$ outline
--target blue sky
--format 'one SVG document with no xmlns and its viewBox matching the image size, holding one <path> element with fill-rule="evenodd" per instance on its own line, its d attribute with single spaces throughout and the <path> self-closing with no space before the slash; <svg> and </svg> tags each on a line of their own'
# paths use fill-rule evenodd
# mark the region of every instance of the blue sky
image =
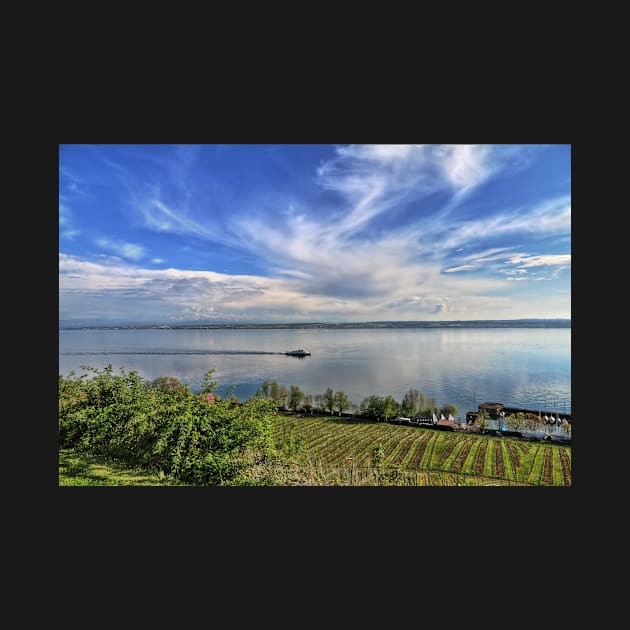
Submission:
<svg viewBox="0 0 630 630">
<path fill-rule="evenodd" d="M 276 322 L 509 319 L 571 317 L 571 145 L 59 145 L 59 320 L 91 323 Z"/>
</svg>

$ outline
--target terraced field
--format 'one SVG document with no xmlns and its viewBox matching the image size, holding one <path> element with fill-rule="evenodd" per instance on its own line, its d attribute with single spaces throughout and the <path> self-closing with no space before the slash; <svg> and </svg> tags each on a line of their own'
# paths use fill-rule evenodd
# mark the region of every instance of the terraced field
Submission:
<svg viewBox="0 0 630 630">
<path fill-rule="evenodd" d="M 274 440 L 281 451 L 286 444 L 294 444 L 293 461 L 317 473 L 318 478 L 335 480 L 340 484 L 363 485 L 526 485 L 571 486 L 571 447 L 531 442 L 506 438 L 471 435 L 414 427 L 335 417 L 288 416 L 280 415 L 274 420 Z M 381 446 L 382 458 L 377 467 L 373 459 L 374 448 Z"/>
</svg>

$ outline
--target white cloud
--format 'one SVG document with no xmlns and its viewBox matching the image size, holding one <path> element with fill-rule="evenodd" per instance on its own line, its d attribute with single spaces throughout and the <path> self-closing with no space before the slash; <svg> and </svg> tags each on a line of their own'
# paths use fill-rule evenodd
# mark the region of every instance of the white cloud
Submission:
<svg viewBox="0 0 630 630">
<path fill-rule="evenodd" d="M 399 204 L 423 198 L 440 190 L 461 191 L 469 189 L 498 169 L 499 160 L 494 160 L 492 168 L 489 161 L 493 153 L 489 147 L 412 145 L 353 145 L 336 149 L 336 157 L 323 163 L 318 170 L 318 183 L 324 188 L 341 194 L 341 205 L 332 219 L 329 215 L 321 219 L 305 219 L 303 214 L 289 213 L 282 228 L 266 217 L 244 219 L 236 217 L 233 232 L 248 236 L 242 243 L 261 256 L 276 259 L 279 266 L 292 268 L 297 264 L 302 272 L 309 271 L 303 266 L 314 264 L 321 273 L 322 263 L 329 259 L 331 268 L 339 267 L 335 260 L 340 251 L 351 251 L 355 254 L 372 256 L 373 251 L 383 249 L 390 237 L 360 242 L 356 239 L 372 220 Z M 393 235 L 393 239 L 412 248 L 417 253 L 428 246 L 419 244 L 419 240 L 430 243 L 445 226 L 441 218 L 433 225 L 425 223 L 422 228 L 412 227 Z"/>
<path fill-rule="evenodd" d="M 67 205 L 63 204 L 59 204 L 59 226 L 66 226 L 70 224 L 71 220 L 71 212 Z"/>
<path fill-rule="evenodd" d="M 381 164 L 385 164 L 402 161 L 409 158 L 421 145 L 399 144 L 401 145 L 387 145 L 383 144 L 371 145 L 351 145 L 337 148 L 336 153 L 342 158 L 347 158 L 370 161 Z"/>
<path fill-rule="evenodd" d="M 60 203 L 59 206 L 59 224 L 60 230 L 59 234 L 61 239 L 72 240 L 77 236 L 81 234 L 81 231 L 77 229 L 73 226 L 73 215 L 71 210 L 66 204 Z"/>
<path fill-rule="evenodd" d="M 444 246 L 450 248 L 456 248 L 483 240 L 491 235 L 495 238 L 504 235 L 521 233 L 546 235 L 559 234 L 570 234 L 571 226 L 571 209 L 569 197 L 563 197 L 547 201 L 533 208 L 526 207 L 515 210 L 501 211 L 492 216 L 480 219 L 471 219 L 464 221 L 453 221 L 448 231 L 444 231 Z M 429 229 L 440 230 L 442 217 L 432 221 Z"/>
<path fill-rule="evenodd" d="M 560 272 L 570 268 L 571 264 L 571 254 L 556 254 L 536 255 L 521 253 L 512 253 L 504 258 L 503 263 L 514 266 L 510 269 L 501 268 L 497 271 L 508 276 L 507 280 L 518 281 L 534 280 L 538 281 L 556 278 L 559 276 Z M 531 268 L 540 268 L 535 273 L 530 273 Z"/>
<path fill-rule="evenodd" d="M 142 245 L 120 241 L 116 241 L 108 238 L 100 238 L 95 241 L 98 246 L 104 249 L 114 253 L 126 259 L 135 260 L 139 260 L 146 256 L 146 250 Z"/>
<path fill-rule="evenodd" d="M 85 197 L 91 196 L 87 189 L 85 187 L 85 181 L 74 172 L 64 166 L 60 166 L 59 173 L 60 171 L 60 188 L 63 188 L 66 195 L 74 200 Z"/>
<path fill-rule="evenodd" d="M 478 263 L 504 259 L 506 256 L 505 252 L 511 248 L 503 247 L 498 248 L 492 248 L 471 254 L 463 258 L 463 259 L 472 263 L 478 264 Z"/>
<path fill-rule="evenodd" d="M 471 282 L 455 277 L 445 280 L 438 267 L 412 266 L 403 272 L 388 254 L 376 256 L 376 266 L 370 270 L 356 263 L 353 268 L 342 271 L 332 281 L 315 278 L 266 278 L 261 276 L 231 275 L 212 272 L 171 269 L 144 269 L 130 266 L 120 259 L 104 257 L 101 261 L 89 261 L 72 256 L 60 254 L 60 302 L 65 309 L 70 302 L 76 312 L 81 298 L 93 304 L 101 301 L 105 310 L 124 298 L 125 309 L 143 311 L 148 303 L 159 304 L 161 309 L 167 309 L 170 317 L 189 318 L 202 317 L 264 319 L 286 321 L 291 318 L 330 321 L 337 318 L 359 320 L 382 319 L 385 313 L 388 319 L 430 319 L 447 307 L 436 310 L 436 304 L 448 305 L 448 310 L 455 318 L 486 309 L 489 303 L 502 310 L 509 306 L 509 300 L 489 297 L 483 293 L 504 286 L 502 281 L 476 280 Z"/>
<path fill-rule="evenodd" d="M 398 304 L 421 291 L 434 296 L 445 286 L 447 293 L 462 300 L 465 295 L 477 301 L 484 292 L 506 289 L 505 278 L 492 280 L 455 272 L 474 270 L 493 271 L 495 264 L 517 255 L 513 247 L 493 247 L 462 257 L 440 272 L 440 264 L 451 249 L 474 249 L 490 235 L 537 231 L 550 232 L 567 230 L 566 210 L 570 198 L 564 197 L 543 202 L 533 208 L 499 211 L 488 219 L 448 219 L 448 212 L 438 211 L 410 226 L 389 229 L 385 235 L 364 236 L 362 230 L 371 220 L 403 200 L 426 195 L 439 189 L 463 194 L 499 171 L 505 166 L 518 164 L 518 151 L 502 152 L 493 147 L 446 146 L 438 147 L 409 145 L 399 146 L 354 146 L 338 148 L 336 156 L 319 167 L 317 180 L 323 187 L 340 193 L 344 204 L 333 221 L 327 216 L 317 219 L 313 212 L 307 219 L 303 212 L 286 212 L 281 226 L 265 217 L 236 221 L 235 226 L 250 250 L 270 263 L 277 274 L 301 282 L 305 292 L 321 296 L 351 296 L 364 301 L 366 310 L 380 296 L 382 305 L 386 300 Z M 422 308 L 433 310 L 426 299 Z M 446 202 L 450 212 L 456 205 Z M 533 226 L 527 219 L 533 216 L 535 220 Z M 462 282 L 461 286 L 453 284 L 456 279 Z"/>
<path fill-rule="evenodd" d="M 453 146 L 442 146 L 437 149 L 438 153 L 442 159 L 442 168 L 447 178 L 455 189 L 464 189 L 479 183 L 485 179 L 491 172 L 491 168 L 487 158 L 492 148 L 486 145 L 457 145 Z"/>
<path fill-rule="evenodd" d="M 376 251 L 389 251 L 389 245 L 408 248 L 416 258 L 425 256 L 432 261 L 439 257 L 431 243 L 439 241 L 441 250 L 470 245 L 492 233 L 499 234 L 522 229 L 531 230 L 525 211 L 522 218 L 518 212 L 499 213 L 490 219 L 461 221 L 446 220 L 448 214 L 475 187 L 503 169 L 518 162 L 523 149 L 478 145 L 352 145 L 337 148 L 333 158 L 321 164 L 316 180 L 323 188 L 340 194 L 340 202 L 332 210 L 319 214 L 312 208 L 294 209 L 290 202 L 267 212 L 264 208 L 234 210 L 226 224 L 214 226 L 197 219 L 188 204 L 188 195 L 178 208 L 166 202 L 161 195 L 159 184 L 150 185 L 134 196 L 134 205 L 139 212 L 144 226 L 157 231 L 174 233 L 238 248 L 254 254 L 279 273 L 294 277 L 329 277 L 331 282 L 339 277 L 341 264 L 352 267 L 367 266 Z M 367 240 L 363 233 L 373 220 L 401 204 L 422 199 L 441 190 L 452 195 L 443 209 L 433 211 L 433 216 L 384 237 L 372 236 Z M 538 230 L 558 230 L 565 220 L 551 208 L 543 207 L 535 216 Z M 185 174 L 195 157 L 195 149 L 182 151 L 176 166 Z M 455 265 L 450 268 L 464 270 L 463 265 Z M 400 259 L 400 249 L 393 254 Z M 403 258 L 413 258 L 409 252 Z"/>
<path fill-rule="evenodd" d="M 543 266 L 551 266 L 558 265 L 567 266 L 571 264 L 571 254 L 553 254 L 555 255 L 520 256 L 510 259 L 510 262 L 521 265 L 521 267 L 525 268 Z"/>
<path fill-rule="evenodd" d="M 537 255 L 514 251 L 521 246 L 487 248 L 487 237 L 570 234 L 570 196 L 543 201 L 533 207 L 499 208 L 490 216 L 479 218 L 453 213 L 476 187 L 520 161 L 520 149 L 504 150 L 500 147 L 461 145 L 353 145 L 336 149 L 335 157 L 321 164 L 315 181 L 335 199 L 324 213 L 280 198 L 278 205 L 235 208 L 224 223 L 215 225 L 203 219 L 187 182 L 177 203 L 162 195 L 159 184 L 147 184 L 140 190 L 128 189 L 143 226 L 159 232 L 167 232 L 239 248 L 263 261 L 275 277 L 241 276 L 174 269 L 147 270 L 129 267 L 120 260 L 100 269 L 100 263 L 65 259 L 64 265 L 78 265 L 82 279 L 63 277 L 63 295 L 121 295 L 136 289 L 143 296 L 169 305 L 173 317 L 234 317 L 245 312 L 266 319 L 294 317 L 325 318 L 338 315 L 353 319 L 377 318 L 427 319 L 448 309 L 452 318 L 483 318 L 482 313 L 499 312 L 507 316 L 515 305 L 498 293 L 505 291 L 509 280 L 524 280 L 529 268 L 561 270 L 570 264 L 570 254 Z M 367 231 L 401 205 L 423 201 L 429 209 L 406 226 L 379 231 Z M 97 242 L 105 251 L 132 261 L 139 261 L 148 254 L 140 244 L 103 239 Z M 175 166 L 163 165 L 171 175 L 185 176 L 196 157 L 194 149 L 180 150 Z M 460 257 L 452 254 L 479 249 L 483 250 Z M 153 265 L 165 263 L 163 258 L 152 258 Z M 498 265 L 513 267 L 498 274 Z M 463 274 L 470 269 L 486 273 Z M 430 207 L 439 197 L 441 206 Z"/>
</svg>

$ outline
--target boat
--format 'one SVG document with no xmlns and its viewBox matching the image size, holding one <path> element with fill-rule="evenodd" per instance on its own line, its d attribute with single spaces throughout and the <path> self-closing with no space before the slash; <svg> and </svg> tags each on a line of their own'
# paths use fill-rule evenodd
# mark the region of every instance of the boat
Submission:
<svg viewBox="0 0 630 630">
<path fill-rule="evenodd" d="M 571 433 L 554 432 L 549 434 L 549 436 L 552 441 L 564 443 L 571 443 Z"/>
<path fill-rule="evenodd" d="M 548 439 L 549 434 L 545 431 L 539 430 L 523 430 L 519 432 L 523 438 L 527 440 L 543 440 Z"/>
<path fill-rule="evenodd" d="M 293 350 L 285 352 L 284 354 L 290 356 L 295 356 L 300 357 L 309 356 L 312 354 L 303 349 L 295 349 L 297 350 Z"/>
</svg>

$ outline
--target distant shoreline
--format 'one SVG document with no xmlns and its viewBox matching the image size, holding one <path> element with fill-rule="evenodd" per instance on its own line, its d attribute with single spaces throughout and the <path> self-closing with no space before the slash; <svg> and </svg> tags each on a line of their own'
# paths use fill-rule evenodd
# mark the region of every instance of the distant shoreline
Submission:
<svg viewBox="0 0 630 630">
<path fill-rule="evenodd" d="M 146 329 L 191 330 L 208 329 L 212 330 L 225 329 L 368 329 L 461 328 L 571 328 L 571 319 L 521 319 L 516 320 L 418 321 L 347 322 L 341 323 L 262 323 L 240 324 L 234 323 L 214 324 L 210 323 L 198 324 L 151 325 L 147 324 L 127 325 L 70 325 L 60 326 L 58 330 L 142 330 Z"/>
</svg>

